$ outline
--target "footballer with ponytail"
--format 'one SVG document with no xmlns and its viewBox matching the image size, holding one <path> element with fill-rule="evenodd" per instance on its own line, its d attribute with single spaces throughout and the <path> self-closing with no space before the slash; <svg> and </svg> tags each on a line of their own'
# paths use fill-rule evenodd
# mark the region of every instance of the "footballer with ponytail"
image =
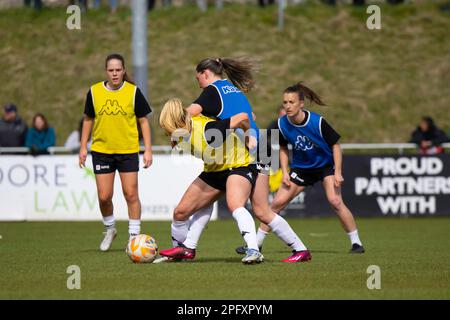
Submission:
<svg viewBox="0 0 450 320">
<path fill-rule="evenodd" d="M 243 112 L 248 113 L 251 121 L 251 128 L 255 131 L 259 131 L 256 124 L 253 120 L 254 116 L 251 105 L 244 94 L 254 88 L 255 84 L 253 74 L 255 70 L 254 62 L 247 58 L 218 58 L 207 58 L 200 61 L 196 67 L 196 78 L 200 88 L 204 90 L 199 97 L 187 109 L 189 113 L 195 116 L 201 113 L 206 116 L 223 119 L 228 118 L 238 113 Z"/>
<path fill-rule="evenodd" d="M 283 105 L 286 115 L 278 119 L 278 128 L 280 132 L 280 162 L 283 175 L 282 184 L 272 201 L 271 208 L 274 213 L 279 213 L 296 197 L 307 187 L 319 182 L 323 185 L 328 201 L 338 217 L 351 243 L 350 253 L 363 253 L 364 249 L 358 235 L 355 221 L 351 212 L 342 200 L 341 186 L 344 180 L 342 174 L 342 152 L 338 142 L 340 136 L 326 121 L 322 116 L 317 113 L 305 109 L 305 100 L 320 106 L 326 106 L 320 96 L 301 81 L 286 88 L 283 92 Z M 304 249 L 293 253 L 288 262 L 301 262 L 311 260 L 311 255 L 308 250 Z M 264 238 L 271 229 L 268 225 L 261 224 L 257 234 L 258 246 L 262 246 Z M 292 145 L 292 160 L 289 164 L 288 144 Z M 242 247 L 236 249 L 237 252 L 242 252 Z"/>
<path fill-rule="evenodd" d="M 303 101 L 307 99 L 312 103 L 314 103 L 321 106 L 326 106 L 326 105 L 322 100 L 320 96 L 300 81 L 294 85 L 290 86 L 284 90 L 284 93 L 297 93 L 299 97 L 299 99 Z"/>
<path fill-rule="evenodd" d="M 246 92 L 250 91 L 255 85 L 253 77 L 253 72 L 255 68 L 254 64 L 247 58 L 227 59 L 229 58 L 208 58 L 203 60 L 197 65 L 196 69 L 197 73 L 201 73 L 206 70 L 210 70 L 214 74 L 220 77 L 226 75 L 231 82 L 238 88 L 243 91 Z"/>
<path fill-rule="evenodd" d="M 200 95 L 186 110 L 193 116 L 202 115 L 217 119 L 224 120 L 242 113 L 247 115 L 250 127 L 249 135 L 260 143 L 260 132 L 254 120 L 255 118 L 251 105 L 244 93 L 250 91 L 255 85 L 254 77 L 255 65 L 247 58 L 241 58 L 233 59 L 218 57 L 201 60 L 196 68 L 196 78 L 200 87 L 203 91 Z M 269 179 L 270 157 L 260 154 L 262 149 L 258 149 L 256 160 L 252 164 L 256 169 L 257 177 L 253 192 L 249 195 L 254 215 L 261 221 L 269 225 L 275 234 L 288 246 L 294 251 L 300 251 L 305 249 L 304 245 L 284 218 L 272 212 L 269 203 Z M 259 255 L 256 240 L 252 247 L 247 246 L 248 250 L 241 252 L 247 255 L 243 260 L 253 259 Z M 238 221 L 238 225 L 245 225 L 244 220 L 248 221 L 249 226 L 255 224 L 251 219 L 247 220 L 246 214 L 233 212 L 233 217 Z M 227 190 L 241 190 L 233 184 L 241 183 L 238 178 L 233 177 L 226 184 Z M 291 257 L 282 261 L 288 262 Z M 250 235 L 253 239 L 253 230 Z M 257 150 L 251 149 L 252 153 Z"/>
</svg>

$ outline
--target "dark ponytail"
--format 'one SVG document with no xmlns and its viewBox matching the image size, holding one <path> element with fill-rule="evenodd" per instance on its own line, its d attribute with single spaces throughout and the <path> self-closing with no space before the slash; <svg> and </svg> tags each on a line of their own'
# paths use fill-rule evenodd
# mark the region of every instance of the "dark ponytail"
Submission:
<svg viewBox="0 0 450 320">
<path fill-rule="evenodd" d="M 107 65 L 109 61 L 114 59 L 119 60 L 120 60 L 124 69 L 125 69 L 125 61 L 122 55 L 121 55 L 117 53 L 113 53 L 113 54 L 108 55 L 105 60 L 105 68 L 107 68 Z M 123 78 L 123 80 L 128 82 L 134 85 L 135 83 L 130 76 L 129 77 L 126 71 Z"/>
<path fill-rule="evenodd" d="M 299 99 L 304 101 L 305 99 L 306 98 L 320 106 L 326 106 L 326 104 L 322 101 L 321 97 L 312 90 L 306 86 L 304 85 L 302 81 L 301 81 L 296 84 L 285 89 L 283 93 L 296 93 L 299 95 Z"/>
<path fill-rule="evenodd" d="M 232 83 L 242 91 L 247 92 L 251 90 L 255 85 L 253 77 L 253 72 L 255 68 L 253 64 L 249 59 L 245 58 L 230 59 L 226 58 L 208 58 L 201 61 L 196 67 L 196 71 L 200 73 L 206 70 L 209 70 L 216 75 L 223 77 L 224 72 Z"/>
</svg>

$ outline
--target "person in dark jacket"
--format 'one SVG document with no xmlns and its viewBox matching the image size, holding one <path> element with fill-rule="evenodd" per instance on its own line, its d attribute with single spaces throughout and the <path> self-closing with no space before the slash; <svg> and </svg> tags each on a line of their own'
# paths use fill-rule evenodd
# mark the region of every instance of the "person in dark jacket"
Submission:
<svg viewBox="0 0 450 320">
<path fill-rule="evenodd" d="M 0 121 L 0 147 L 23 147 L 27 130 L 27 126 L 25 122 L 18 116 L 17 109 L 16 105 L 9 103 L 11 104 L 7 104 L 3 107 L 4 113 Z"/>
<path fill-rule="evenodd" d="M 34 9 L 39 10 L 43 9 L 42 8 L 42 0 L 24 0 L 24 5 L 28 7 L 30 7 L 32 2 L 33 2 L 33 5 Z"/>
<path fill-rule="evenodd" d="M 421 120 L 418 126 L 412 133 L 410 142 L 417 144 L 420 150 L 420 154 L 428 155 L 441 153 L 444 151 L 441 144 L 447 142 L 448 139 L 444 131 L 436 127 L 436 126 L 432 118 L 428 116 L 424 116 Z"/>
<path fill-rule="evenodd" d="M 55 133 L 53 128 L 49 127 L 48 122 L 45 116 L 40 113 L 36 113 L 33 119 L 32 123 L 32 127 L 28 130 L 25 142 L 25 146 L 29 147 L 31 154 L 48 154 L 48 148 L 55 145 Z"/>
</svg>

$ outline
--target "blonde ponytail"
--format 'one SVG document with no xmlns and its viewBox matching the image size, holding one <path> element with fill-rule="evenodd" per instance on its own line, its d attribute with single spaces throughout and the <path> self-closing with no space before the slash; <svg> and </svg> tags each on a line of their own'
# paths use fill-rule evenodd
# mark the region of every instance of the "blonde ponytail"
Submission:
<svg viewBox="0 0 450 320">
<path fill-rule="evenodd" d="M 186 130 L 191 133 L 191 118 L 187 111 L 183 108 L 182 101 L 177 98 L 172 98 L 165 103 L 161 111 L 159 119 L 159 124 L 166 133 L 171 136 L 175 133 L 175 134 L 182 129 Z"/>
</svg>

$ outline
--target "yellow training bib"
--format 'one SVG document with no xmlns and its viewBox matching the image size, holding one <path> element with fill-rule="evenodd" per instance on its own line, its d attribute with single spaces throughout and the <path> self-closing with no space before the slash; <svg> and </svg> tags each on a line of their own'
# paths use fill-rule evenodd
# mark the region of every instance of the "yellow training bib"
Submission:
<svg viewBox="0 0 450 320">
<path fill-rule="evenodd" d="M 139 141 L 136 116 L 135 113 L 135 96 L 137 87 L 129 82 L 124 81 L 123 85 L 118 90 L 111 90 L 107 88 L 103 81 L 95 84 L 91 87 L 91 93 L 95 112 L 95 116 L 92 137 L 93 142 L 91 149 L 93 151 L 110 154 L 122 154 L 139 152 Z"/>
<path fill-rule="evenodd" d="M 216 172 L 238 167 L 248 166 L 251 162 L 251 157 L 249 152 L 245 145 L 238 136 L 234 133 L 229 134 L 224 142 L 220 147 L 214 148 L 209 145 L 205 137 L 205 127 L 207 123 L 214 120 L 208 117 L 200 115 L 200 116 L 192 117 L 192 129 L 189 141 L 183 141 L 189 146 L 192 155 L 203 160 L 204 162 L 204 172 Z"/>
</svg>

